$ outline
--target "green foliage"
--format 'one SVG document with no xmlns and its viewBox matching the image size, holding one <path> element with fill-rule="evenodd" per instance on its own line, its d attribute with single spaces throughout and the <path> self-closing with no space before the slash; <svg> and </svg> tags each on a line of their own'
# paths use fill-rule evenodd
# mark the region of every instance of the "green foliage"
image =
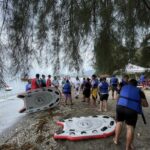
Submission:
<svg viewBox="0 0 150 150">
<path fill-rule="evenodd" d="M 148 59 L 149 53 L 146 43 L 144 46 L 139 42 L 139 38 L 149 33 L 150 17 L 150 13 L 148 8 L 143 1 L 139 0 L 90 0 L 25 0 L 4 0 L 1 4 L 3 15 L 3 23 L 1 27 L 1 31 L 7 34 L 7 40 L 8 38 L 7 46 L 1 49 L 6 49 L 7 55 L 11 56 L 11 65 L 15 74 L 19 71 L 26 72 L 31 66 L 31 62 L 36 60 L 40 63 L 42 63 L 42 55 L 46 54 L 45 59 L 46 63 L 53 63 L 54 72 L 57 74 L 60 67 L 60 62 L 62 62 L 72 70 L 80 71 L 83 61 L 81 55 L 82 44 L 90 38 L 92 44 L 93 42 L 94 62 L 95 68 L 98 73 L 113 73 L 113 71 L 123 68 L 129 61 L 131 62 L 138 61 L 139 64 L 149 65 L 149 61 Z M 135 54 L 138 45 L 142 45 L 143 49 L 143 53 L 139 55 Z M 3 61 L 0 56 L 0 66 L 3 66 Z M 64 53 L 64 58 L 59 56 Z M 2 46 L 2 39 L 0 43 Z M 2 50 L 0 54 L 4 53 Z M 137 58 L 138 55 L 141 59 Z M 2 38 L 2 32 L 0 37 Z"/>
</svg>

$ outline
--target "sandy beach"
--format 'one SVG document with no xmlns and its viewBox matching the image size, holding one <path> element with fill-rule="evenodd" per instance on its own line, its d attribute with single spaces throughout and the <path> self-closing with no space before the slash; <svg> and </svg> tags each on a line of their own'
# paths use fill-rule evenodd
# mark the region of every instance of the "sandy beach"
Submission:
<svg viewBox="0 0 150 150">
<path fill-rule="evenodd" d="M 125 126 L 123 127 L 123 131 L 121 135 L 119 144 L 114 146 L 113 141 L 113 136 L 107 138 L 82 141 L 73 142 L 65 140 L 54 140 L 53 135 L 56 131 L 60 130 L 60 127 L 56 125 L 56 121 L 67 118 L 81 116 L 85 116 L 105 114 L 115 118 L 115 109 L 116 101 L 111 99 L 111 95 L 108 102 L 108 112 L 98 112 L 96 108 L 93 108 L 86 103 L 82 102 L 82 94 L 79 99 L 73 99 L 74 105 L 70 106 L 71 105 L 64 105 L 63 98 L 61 102 L 57 107 L 52 110 L 48 110 L 36 113 L 30 114 L 19 114 L 18 111 L 21 104 L 16 104 L 20 101 L 12 101 L 7 105 L 0 106 L 2 114 L 2 119 L 0 119 L 0 130 L 1 128 L 0 137 L 0 150 L 121 150 L 125 150 Z M 150 113 L 149 108 L 144 109 L 144 113 L 147 121 L 147 125 L 144 124 L 141 116 L 139 117 L 136 128 L 135 134 L 135 138 L 134 143 L 136 150 L 149 150 L 150 132 L 149 128 L 150 124 Z M 145 91 L 148 100 L 150 105 L 150 91 Z M 8 114 L 4 114 L 6 107 L 8 110 Z M 2 129 L 2 125 L 6 127 Z"/>
</svg>

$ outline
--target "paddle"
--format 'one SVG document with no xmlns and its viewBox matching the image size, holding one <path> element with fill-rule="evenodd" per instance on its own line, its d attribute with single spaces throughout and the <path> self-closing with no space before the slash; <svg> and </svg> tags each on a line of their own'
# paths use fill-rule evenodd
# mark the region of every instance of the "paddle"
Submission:
<svg viewBox="0 0 150 150">
<path fill-rule="evenodd" d="M 143 111 L 142 114 L 141 113 L 143 121 L 146 126 L 147 123 L 145 117 Z"/>
</svg>

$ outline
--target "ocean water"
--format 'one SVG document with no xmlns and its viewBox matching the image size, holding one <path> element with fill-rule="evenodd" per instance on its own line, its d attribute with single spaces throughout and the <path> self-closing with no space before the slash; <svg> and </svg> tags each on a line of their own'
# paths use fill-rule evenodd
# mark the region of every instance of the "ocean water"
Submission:
<svg viewBox="0 0 150 150">
<path fill-rule="evenodd" d="M 4 101 L 9 100 L 12 96 L 14 99 L 17 95 L 18 94 L 25 91 L 25 86 L 27 83 L 26 82 L 22 82 L 20 79 L 16 79 L 12 80 L 13 79 L 7 79 L 6 81 L 7 85 L 8 85 L 13 88 L 12 89 L 11 91 L 5 91 L 5 89 L 3 88 L 0 89 L 0 103 Z"/>
</svg>

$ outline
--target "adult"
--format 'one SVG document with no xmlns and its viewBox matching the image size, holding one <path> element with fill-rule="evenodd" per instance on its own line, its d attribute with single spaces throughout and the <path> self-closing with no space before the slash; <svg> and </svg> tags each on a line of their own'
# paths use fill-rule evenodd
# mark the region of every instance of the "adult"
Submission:
<svg viewBox="0 0 150 150">
<path fill-rule="evenodd" d="M 96 106 L 96 101 L 97 97 L 98 87 L 99 82 L 96 75 L 94 75 L 96 74 L 92 75 L 92 84 L 91 82 L 92 86 L 92 91 L 91 89 L 92 93 L 91 91 L 92 94 L 93 104 L 93 106 Z"/>
<path fill-rule="evenodd" d="M 81 85 L 81 89 L 83 92 L 83 98 L 82 102 L 86 102 L 85 101 L 84 88 L 85 88 L 86 80 L 84 77 Z"/>
<path fill-rule="evenodd" d="M 81 84 L 78 76 L 77 75 L 76 80 L 74 84 L 75 88 L 75 97 L 77 100 L 79 96 L 80 86 Z"/>
<path fill-rule="evenodd" d="M 56 76 L 54 76 L 54 80 L 52 81 L 52 85 L 56 88 L 60 87 L 59 86 L 59 81 L 58 81 Z"/>
<path fill-rule="evenodd" d="M 51 87 L 51 83 L 52 85 L 51 80 L 51 75 L 48 75 L 48 78 L 46 82 L 46 87 Z"/>
<path fill-rule="evenodd" d="M 103 111 L 103 109 L 106 113 L 107 109 L 107 102 L 109 94 L 108 95 L 109 91 L 109 85 L 106 81 L 106 78 L 102 78 L 102 80 L 99 84 L 99 88 L 100 98 L 100 106 L 99 111 Z"/>
<path fill-rule="evenodd" d="M 123 86 L 127 85 L 128 84 L 129 76 L 128 75 L 124 75 L 122 80 L 119 84 L 117 91 L 118 94 L 120 94 L 120 92 Z"/>
<path fill-rule="evenodd" d="M 86 79 L 84 77 L 81 85 L 81 86 L 82 91 L 86 82 Z"/>
<path fill-rule="evenodd" d="M 114 74 L 110 80 L 110 84 L 112 89 L 112 99 L 114 99 L 114 92 L 116 91 L 117 93 L 118 80 L 118 79 Z"/>
<path fill-rule="evenodd" d="M 46 82 L 45 75 L 42 75 L 41 82 L 41 87 L 46 87 Z"/>
<path fill-rule="evenodd" d="M 31 90 L 31 79 L 28 79 L 28 82 L 25 87 L 25 91 L 27 92 Z M 22 109 L 19 110 L 19 113 L 24 113 L 22 112 L 26 111 L 26 106 L 24 105 Z M 23 97 L 24 99 L 25 96 L 23 92 L 21 95 L 21 97 Z M 18 97 L 20 96 L 19 94 Z"/>
<path fill-rule="evenodd" d="M 40 75 L 38 74 L 36 74 L 36 77 L 32 79 L 31 84 L 31 89 L 33 90 L 41 87 L 40 81 L 39 77 L 40 79 Z"/>
<path fill-rule="evenodd" d="M 72 104 L 71 90 L 71 85 L 69 81 L 70 80 L 66 80 L 66 81 L 63 86 L 63 93 L 65 97 L 65 103 L 67 106 L 67 102 L 69 99 L 71 106 L 73 103 Z"/>
<path fill-rule="evenodd" d="M 31 90 L 31 81 L 32 80 L 28 79 L 28 83 L 26 85 L 25 90 L 26 92 Z"/>
<path fill-rule="evenodd" d="M 83 87 L 83 91 L 84 99 L 83 101 L 87 101 L 88 103 L 89 104 L 90 104 L 90 100 L 91 88 L 91 83 L 89 78 L 87 78 L 87 81 L 86 79 Z"/>
<path fill-rule="evenodd" d="M 126 137 L 126 150 L 128 150 L 133 149 L 133 145 L 134 133 L 134 128 L 135 130 L 138 114 L 142 114 L 142 106 L 144 107 L 148 107 L 148 103 L 146 99 L 145 94 L 138 88 L 137 87 L 137 82 L 135 79 L 131 79 L 128 85 L 123 86 L 121 91 L 120 94 L 117 104 L 116 111 L 116 118 L 117 122 L 115 131 L 115 135 L 114 140 L 113 138 L 115 144 L 118 144 L 120 134 L 121 134 L 122 125 L 123 121 L 125 121 L 127 130 Z"/>
<path fill-rule="evenodd" d="M 61 83 L 63 89 L 64 84 L 65 85 L 67 78 L 65 77 L 63 77 L 63 79 Z"/>
<path fill-rule="evenodd" d="M 146 80 L 145 78 L 145 75 L 143 73 L 140 77 L 140 83 L 144 88 Z"/>
</svg>

